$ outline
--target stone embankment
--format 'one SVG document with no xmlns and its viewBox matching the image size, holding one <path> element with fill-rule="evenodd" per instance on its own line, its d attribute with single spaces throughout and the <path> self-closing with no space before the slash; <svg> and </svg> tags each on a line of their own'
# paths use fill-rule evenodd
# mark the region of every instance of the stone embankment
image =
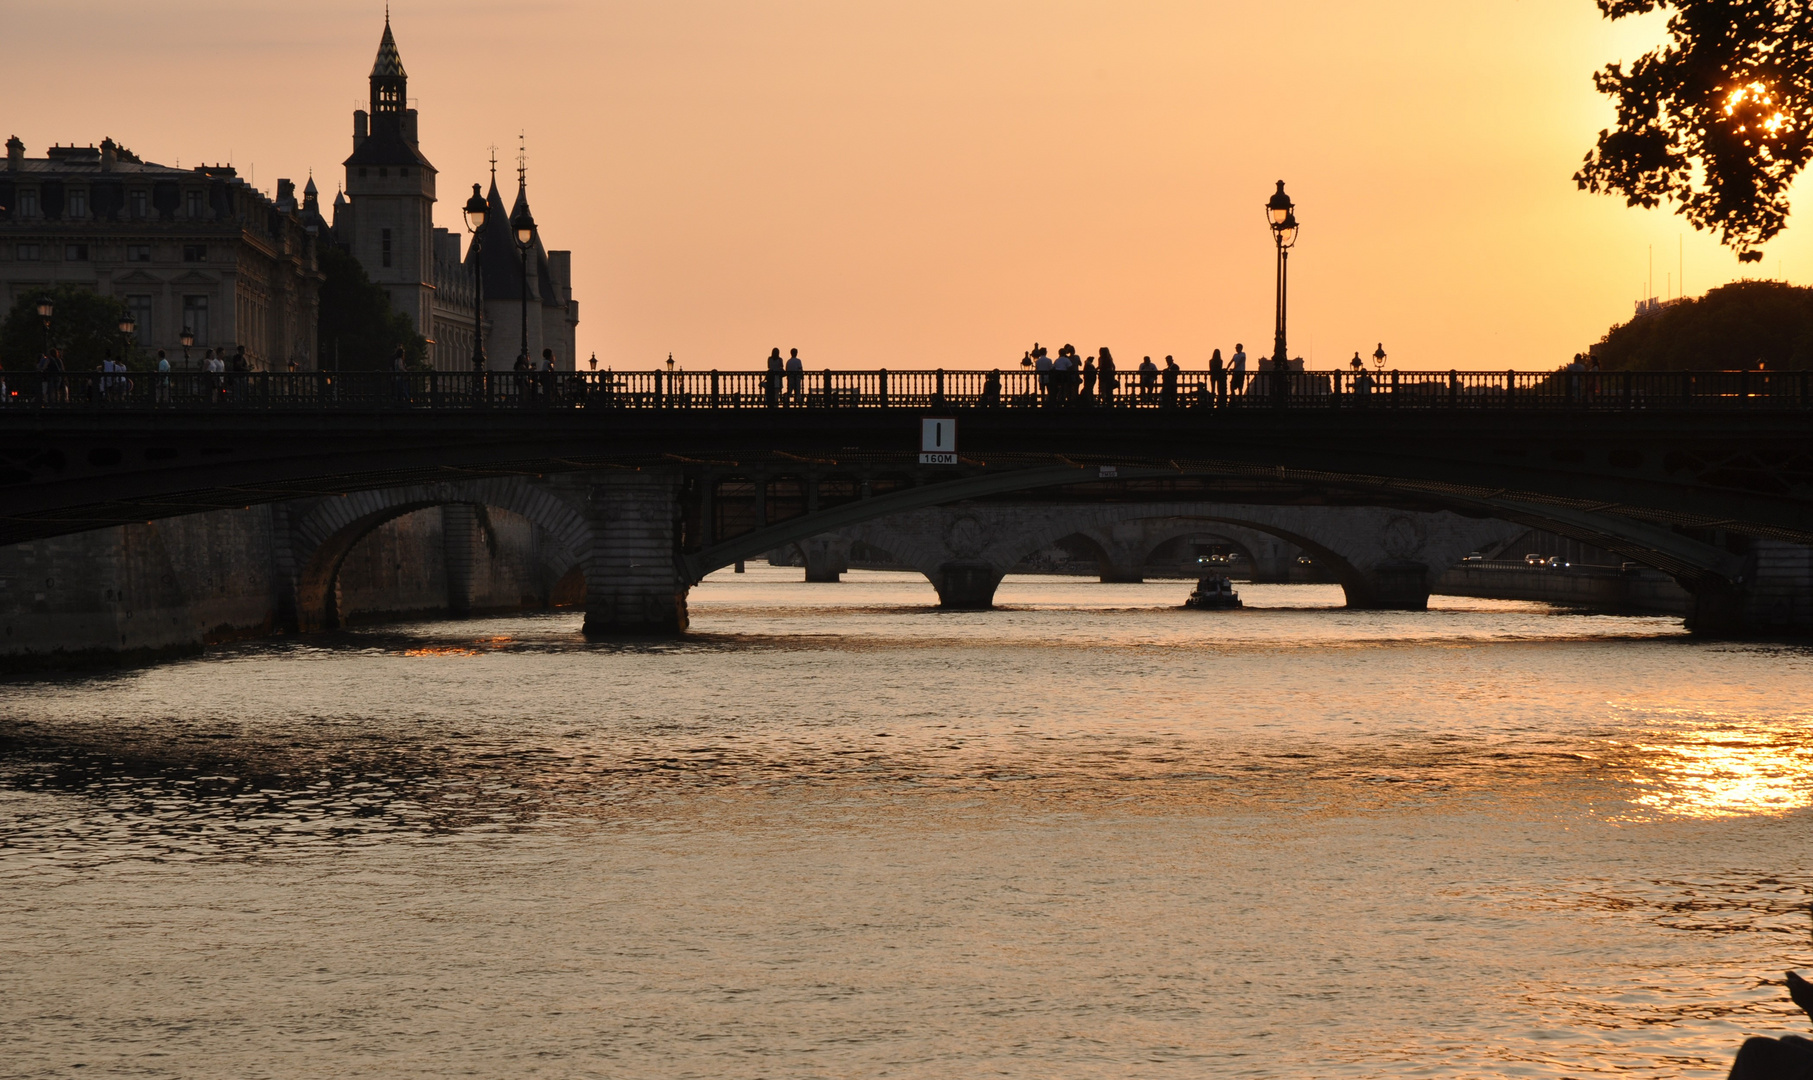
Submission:
<svg viewBox="0 0 1813 1080">
<path fill-rule="evenodd" d="M 200 652 L 204 646 L 294 629 L 298 568 L 291 521 L 300 519 L 307 504 L 287 503 L 186 516 L 0 547 L 0 672 L 139 663 Z M 351 547 L 338 568 L 333 606 L 342 625 L 399 619 L 542 607 L 583 600 L 583 583 L 552 580 L 539 551 L 548 541 L 530 520 L 496 508 L 460 504 L 419 509 L 380 524 Z"/>
</svg>

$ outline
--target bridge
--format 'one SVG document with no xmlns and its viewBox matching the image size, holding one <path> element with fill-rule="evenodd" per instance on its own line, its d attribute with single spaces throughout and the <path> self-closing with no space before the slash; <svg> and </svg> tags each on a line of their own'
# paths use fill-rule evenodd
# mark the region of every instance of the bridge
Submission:
<svg viewBox="0 0 1813 1080">
<path fill-rule="evenodd" d="M 1813 544 L 1813 388 L 1806 373 L 1264 373 L 1240 386 L 1195 371 L 1150 380 L 1126 373 L 1111 396 L 1014 371 L 819 372 L 771 382 L 763 372 L 659 372 L 543 375 L 346 373 L 15 376 L 0 425 L 0 543 L 229 507 L 324 496 L 347 502 L 329 554 L 390 516 L 428 505 L 476 500 L 473 485 L 511 477 L 533 488 L 558 533 L 591 549 L 574 554 L 586 577 L 589 632 L 683 630 L 686 589 L 713 569 L 810 537 L 932 507 L 1009 500 L 1271 507 L 1347 506 L 1506 521 L 1572 537 L 1671 573 L 1696 595 L 1699 630 L 1739 629 L 1754 539 Z M 1379 564 L 1370 581 L 1356 578 L 1348 599 L 1362 605 L 1420 607 L 1436 568 Z M 933 578 L 954 607 L 986 602 L 995 563 L 954 552 Z M 921 422 L 931 416 L 955 419 L 958 451 L 949 464 L 921 463 Z M 297 625 L 332 624 L 332 612 L 300 593 Z M 1289 523 L 1251 510 L 1243 522 L 1284 535 Z M 332 557 L 309 579 L 331 581 Z"/>
</svg>

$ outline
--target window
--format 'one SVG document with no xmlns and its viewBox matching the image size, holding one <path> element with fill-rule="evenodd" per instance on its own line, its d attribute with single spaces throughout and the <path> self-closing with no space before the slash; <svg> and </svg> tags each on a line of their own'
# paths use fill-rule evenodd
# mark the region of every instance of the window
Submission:
<svg viewBox="0 0 1813 1080">
<path fill-rule="evenodd" d="M 151 262 L 151 245 L 137 244 L 135 245 L 127 245 L 126 256 L 128 262 Z"/>
<path fill-rule="evenodd" d="M 378 173 L 380 178 L 388 178 L 388 171 L 387 167 L 379 167 Z"/>
<path fill-rule="evenodd" d="M 204 214 L 203 192 L 196 190 L 191 190 L 185 193 L 185 216 L 193 220 L 202 218 Z"/>
<path fill-rule="evenodd" d="M 129 193 L 129 213 L 135 219 L 142 219 L 149 216 L 149 192 L 142 190 L 134 190 Z"/>
<path fill-rule="evenodd" d="M 205 347 L 211 340 L 208 321 L 208 305 L 209 297 L 205 295 L 186 295 L 182 297 L 183 326 L 193 334 L 195 345 Z"/>
<path fill-rule="evenodd" d="M 22 244 L 16 245 L 16 259 L 20 261 L 38 261 L 41 257 L 41 252 L 38 244 Z"/>
<path fill-rule="evenodd" d="M 407 167 L 401 167 L 399 170 L 399 176 L 403 177 L 407 177 L 409 175 L 409 171 Z"/>
<path fill-rule="evenodd" d="M 207 258 L 207 250 L 205 245 L 193 244 L 184 244 L 182 250 L 182 258 L 185 263 L 204 262 Z"/>
<path fill-rule="evenodd" d="M 392 231 L 384 228 L 381 232 L 382 266 L 388 268 L 392 266 Z"/>
<path fill-rule="evenodd" d="M 365 178 L 367 175 L 367 167 L 360 167 L 358 171 L 358 176 L 361 178 Z"/>
<path fill-rule="evenodd" d="M 68 196 L 67 215 L 72 218 L 82 218 L 88 216 L 88 196 L 85 190 L 72 190 Z"/>
<path fill-rule="evenodd" d="M 68 261 L 87 261 L 89 257 L 88 244 L 65 244 L 64 259 Z"/>
<path fill-rule="evenodd" d="M 34 189 L 23 189 L 18 192 L 18 209 L 21 217 L 35 217 L 39 215 L 38 192 Z"/>
<path fill-rule="evenodd" d="M 136 324 L 134 334 L 139 341 L 154 341 L 152 323 L 152 297 L 147 294 L 133 294 L 125 297 L 125 306 Z"/>
</svg>

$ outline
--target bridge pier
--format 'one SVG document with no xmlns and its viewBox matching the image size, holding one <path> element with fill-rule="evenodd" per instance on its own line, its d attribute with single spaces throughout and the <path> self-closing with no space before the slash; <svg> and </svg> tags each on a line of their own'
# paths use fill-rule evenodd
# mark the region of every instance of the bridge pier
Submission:
<svg viewBox="0 0 1813 1080">
<path fill-rule="evenodd" d="M 477 546 L 481 541 L 477 507 L 471 504 L 451 503 L 441 506 L 443 558 L 449 613 L 457 618 L 469 616 L 473 609 L 473 580 Z"/>
<path fill-rule="evenodd" d="M 842 573 L 849 570 L 850 542 L 833 536 L 818 536 L 801 541 L 796 545 L 803 559 L 805 571 L 805 581 L 809 583 L 835 583 L 840 581 Z"/>
<path fill-rule="evenodd" d="M 1005 573 L 987 562 L 969 562 L 951 562 L 940 565 L 930 577 L 940 599 L 940 607 L 953 610 L 987 610 L 992 608 L 994 595 Z"/>
<path fill-rule="evenodd" d="M 1719 638 L 1813 635 L 1813 548 L 1781 541 L 1757 538 L 1748 540 L 1743 578 L 1737 583 L 1716 579 L 1698 581 L 1679 579 L 1692 595 L 1692 605 L 1684 620 L 1687 629 L 1696 635 Z"/>
<path fill-rule="evenodd" d="M 1439 575 L 1424 563 L 1399 560 L 1364 568 L 1355 567 L 1341 578 L 1347 607 L 1352 609 L 1421 611 L 1426 610 L 1434 578 Z"/>
<path fill-rule="evenodd" d="M 589 637 L 676 635 L 685 631 L 689 624 L 686 601 L 689 589 L 676 564 L 680 511 L 677 479 L 650 472 L 626 472 L 599 477 L 590 486 L 587 503 L 595 546 L 585 565 L 587 597 L 583 632 Z"/>
</svg>

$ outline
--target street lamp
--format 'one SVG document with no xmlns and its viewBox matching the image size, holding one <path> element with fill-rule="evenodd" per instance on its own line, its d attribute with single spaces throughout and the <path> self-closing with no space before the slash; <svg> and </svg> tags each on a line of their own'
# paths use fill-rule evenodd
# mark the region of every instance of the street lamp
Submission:
<svg viewBox="0 0 1813 1080">
<path fill-rule="evenodd" d="M 1283 405 L 1287 400 L 1289 364 L 1286 327 L 1288 250 L 1296 243 L 1300 227 L 1294 215 L 1294 204 L 1286 193 L 1284 181 L 1280 180 L 1266 206 L 1267 220 L 1273 234 L 1277 252 L 1275 330 L 1272 369 L 1274 373 L 1273 391 L 1276 404 Z"/>
<path fill-rule="evenodd" d="M 488 204 L 481 196 L 479 184 L 473 183 L 472 195 L 467 201 L 464 208 L 465 223 L 473 238 L 471 244 L 475 290 L 474 315 L 474 345 L 472 361 L 475 372 L 483 372 L 487 366 L 483 343 L 482 319 L 483 305 L 483 227 L 488 213 Z"/>
<path fill-rule="evenodd" d="M 190 363 L 189 349 L 194 344 L 195 336 L 193 331 L 190 327 L 184 326 L 181 331 L 179 338 L 180 343 L 184 351 L 184 364 L 186 369 Z"/>
<path fill-rule="evenodd" d="M 1378 371 L 1382 373 L 1382 370 L 1386 362 L 1387 356 L 1381 342 L 1377 347 L 1374 354 L 1372 354 L 1372 359 Z"/>
<path fill-rule="evenodd" d="M 54 310 L 54 301 L 51 295 L 47 292 L 41 293 L 37 301 L 37 312 L 43 324 L 46 350 L 48 353 L 51 343 L 51 335 L 50 330 L 52 317 Z"/>
<path fill-rule="evenodd" d="M 123 338 L 121 362 L 123 365 L 131 348 L 131 339 L 136 327 L 135 320 L 129 311 L 120 318 L 118 325 L 118 329 Z"/>
<path fill-rule="evenodd" d="M 534 235 L 535 225 L 525 200 L 522 211 L 512 222 L 515 234 L 515 241 L 521 252 L 522 266 L 521 338 L 521 356 L 529 362 L 528 323 L 529 268 L 529 254 Z"/>
</svg>

